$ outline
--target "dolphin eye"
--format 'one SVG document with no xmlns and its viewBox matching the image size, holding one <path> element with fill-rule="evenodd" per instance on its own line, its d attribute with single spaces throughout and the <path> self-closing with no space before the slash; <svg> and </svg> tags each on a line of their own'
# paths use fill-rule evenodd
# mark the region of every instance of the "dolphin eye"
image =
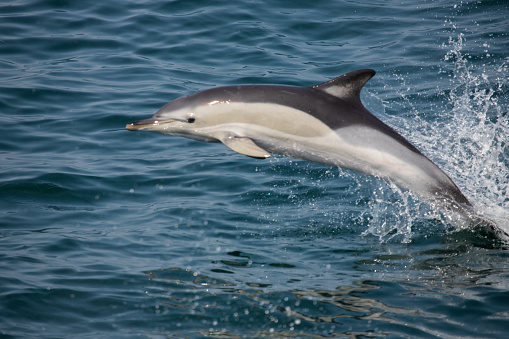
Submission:
<svg viewBox="0 0 509 339">
<path fill-rule="evenodd" d="M 194 123 L 195 121 L 195 117 L 189 117 L 187 120 L 188 123 Z"/>
</svg>

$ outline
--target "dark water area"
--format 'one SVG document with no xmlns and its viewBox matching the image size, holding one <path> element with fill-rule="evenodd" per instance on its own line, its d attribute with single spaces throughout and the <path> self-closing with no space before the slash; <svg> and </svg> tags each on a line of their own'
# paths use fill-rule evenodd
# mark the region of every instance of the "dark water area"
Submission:
<svg viewBox="0 0 509 339">
<path fill-rule="evenodd" d="M 150 117 L 170 100 L 210 87 L 251 83 L 311 86 L 357 69 L 370 68 L 378 71 L 361 92 L 362 102 L 373 114 L 391 126 L 442 168 L 475 206 L 478 212 L 509 232 L 509 99 L 509 5 L 504 1 L 364 1 L 266 2 L 116 1 L 7 1 L 0 5 L 0 334 L 1 338 L 252 338 L 263 337 L 286 338 L 506 338 L 509 333 L 509 255 L 507 238 L 489 234 L 383 180 L 352 171 L 278 156 L 263 161 L 245 157 L 220 144 L 207 144 L 183 138 L 125 130 L 126 123 Z"/>
</svg>

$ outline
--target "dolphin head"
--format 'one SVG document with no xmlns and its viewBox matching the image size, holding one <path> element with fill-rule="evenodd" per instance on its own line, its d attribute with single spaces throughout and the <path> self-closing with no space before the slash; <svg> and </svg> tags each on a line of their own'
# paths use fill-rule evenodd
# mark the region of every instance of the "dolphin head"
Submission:
<svg viewBox="0 0 509 339">
<path fill-rule="evenodd" d="M 218 142 L 219 140 L 213 136 L 208 128 L 214 118 L 214 111 L 211 112 L 207 107 L 217 104 L 217 100 L 208 101 L 198 100 L 197 93 L 173 100 L 157 111 L 152 118 L 132 122 L 126 125 L 127 130 L 135 131 L 139 130 L 144 131 L 158 132 L 164 134 L 184 137 L 206 142 Z"/>
</svg>

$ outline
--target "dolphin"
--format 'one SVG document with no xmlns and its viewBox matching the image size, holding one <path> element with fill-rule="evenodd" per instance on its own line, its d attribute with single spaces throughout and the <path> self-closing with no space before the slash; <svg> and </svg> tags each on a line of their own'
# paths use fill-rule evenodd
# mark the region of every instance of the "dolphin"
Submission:
<svg viewBox="0 0 509 339">
<path fill-rule="evenodd" d="M 368 111 L 361 102 L 360 93 L 366 82 L 377 73 L 369 68 L 348 73 L 326 82 L 309 87 L 278 85 L 244 85 L 220 87 L 204 90 L 174 100 L 162 107 L 152 118 L 127 124 L 126 129 L 133 131 L 149 131 L 184 137 L 206 142 L 221 142 L 232 150 L 250 157 L 264 159 L 277 154 L 349 169 L 385 179 L 428 200 L 457 209 L 461 206 L 472 207 L 470 203 L 449 176 L 402 136 Z"/>
</svg>

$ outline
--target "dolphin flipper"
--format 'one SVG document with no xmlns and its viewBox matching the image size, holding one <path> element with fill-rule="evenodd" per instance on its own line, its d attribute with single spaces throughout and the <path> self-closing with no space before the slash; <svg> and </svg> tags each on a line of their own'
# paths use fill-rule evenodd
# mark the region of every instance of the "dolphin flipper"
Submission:
<svg viewBox="0 0 509 339">
<path fill-rule="evenodd" d="M 254 143 L 252 139 L 243 137 L 228 136 L 219 140 L 232 150 L 238 153 L 251 157 L 260 159 L 264 159 L 270 157 L 271 155 L 269 152 L 261 148 Z"/>
</svg>

